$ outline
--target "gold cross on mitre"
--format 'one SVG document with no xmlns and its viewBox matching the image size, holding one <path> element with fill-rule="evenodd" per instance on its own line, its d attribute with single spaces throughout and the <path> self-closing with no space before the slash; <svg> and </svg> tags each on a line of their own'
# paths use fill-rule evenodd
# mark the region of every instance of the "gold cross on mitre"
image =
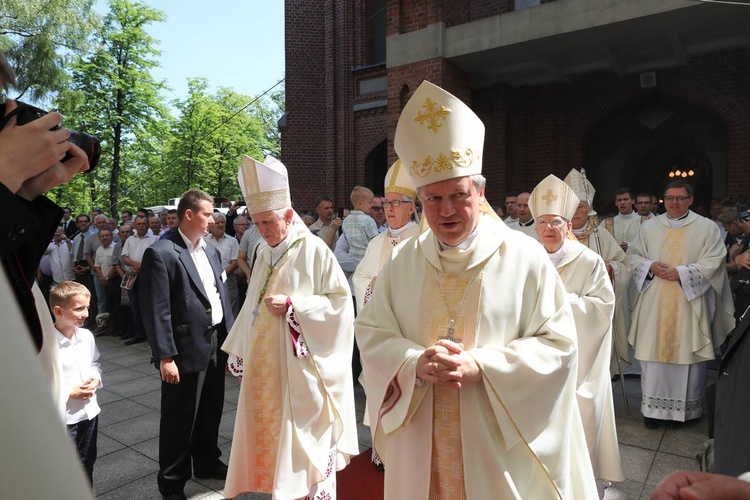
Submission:
<svg viewBox="0 0 750 500">
<path fill-rule="evenodd" d="M 546 194 L 542 196 L 542 198 L 548 206 L 558 199 L 558 196 L 554 194 L 553 190 L 552 189 L 548 189 Z"/>
</svg>

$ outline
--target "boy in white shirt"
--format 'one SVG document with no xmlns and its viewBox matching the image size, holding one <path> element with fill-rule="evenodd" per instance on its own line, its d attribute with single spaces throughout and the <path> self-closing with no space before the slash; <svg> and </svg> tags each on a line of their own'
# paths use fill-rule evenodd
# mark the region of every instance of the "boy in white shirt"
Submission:
<svg viewBox="0 0 750 500">
<path fill-rule="evenodd" d="M 93 467 L 97 454 L 97 435 L 99 407 L 96 397 L 96 390 L 102 386 L 100 366 L 98 362 L 99 354 L 92 333 L 81 326 L 88 317 L 90 291 L 83 285 L 73 281 L 62 281 L 50 290 L 50 307 L 55 318 L 56 335 L 62 374 L 62 395 L 68 394 L 66 405 L 66 423 L 70 434 L 74 441 L 89 479 L 92 484 Z"/>
</svg>

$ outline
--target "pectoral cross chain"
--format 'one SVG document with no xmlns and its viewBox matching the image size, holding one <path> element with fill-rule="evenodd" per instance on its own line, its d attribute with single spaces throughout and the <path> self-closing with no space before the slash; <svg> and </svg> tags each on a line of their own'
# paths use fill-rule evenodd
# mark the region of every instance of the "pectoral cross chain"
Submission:
<svg viewBox="0 0 750 500">
<path fill-rule="evenodd" d="M 454 319 L 450 318 L 448 322 L 446 330 L 448 335 L 438 336 L 438 340 L 446 339 L 452 341 L 456 343 L 461 343 L 462 339 L 455 336 L 456 331 L 456 327 Z"/>
</svg>

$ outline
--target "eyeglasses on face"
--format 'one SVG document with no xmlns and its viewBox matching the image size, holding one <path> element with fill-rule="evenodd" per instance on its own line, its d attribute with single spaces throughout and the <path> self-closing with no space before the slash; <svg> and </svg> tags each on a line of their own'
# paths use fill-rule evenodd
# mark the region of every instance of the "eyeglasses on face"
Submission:
<svg viewBox="0 0 750 500">
<path fill-rule="evenodd" d="M 385 208 L 387 206 L 391 206 L 392 208 L 396 208 L 400 206 L 403 203 L 413 203 L 412 201 L 402 200 L 393 200 L 391 201 L 384 201 L 383 203 L 383 207 L 381 208 Z"/>
<path fill-rule="evenodd" d="M 548 226 L 554 228 L 558 228 L 562 226 L 565 222 L 560 218 L 555 218 L 550 220 L 542 219 L 537 219 L 536 223 L 542 226 Z"/>
<path fill-rule="evenodd" d="M 383 210 L 383 206 L 378 206 L 374 205 L 369 208 L 372 210 L 377 211 L 381 211 Z"/>
<path fill-rule="evenodd" d="M 677 196 L 665 196 L 664 199 L 665 202 L 669 202 L 676 201 L 681 203 L 692 198 L 693 197 Z"/>
</svg>

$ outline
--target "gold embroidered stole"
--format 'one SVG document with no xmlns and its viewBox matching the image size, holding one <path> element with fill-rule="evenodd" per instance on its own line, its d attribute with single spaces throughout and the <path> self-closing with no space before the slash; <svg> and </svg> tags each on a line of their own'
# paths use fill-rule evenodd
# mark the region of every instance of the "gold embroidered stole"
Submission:
<svg viewBox="0 0 750 500">
<path fill-rule="evenodd" d="M 470 288 L 464 304 L 460 311 L 456 310 L 477 268 L 473 268 L 458 274 L 439 274 L 439 278 L 446 295 L 447 302 L 451 305 L 452 311 L 447 311 L 439 286 L 435 283 L 433 267 L 428 263 L 427 272 L 422 291 L 420 323 L 420 343 L 426 347 L 433 345 L 439 337 L 447 335 L 448 320 L 452 317 L 455 322 L 457 336 L 462 339 L 465 350 L 475 347 L 475 337 L 477 326 L 483 269 L 478 274 Z M 432 466 L 430 484 L 430 499 L 465 499 L 465 495 L 462 448 L 460 402 L 460 389 L 451 388 L 433 385 L 433 422 L 432 445 Z"/>
<path fill-rule="evenodd" d="M 284 345 L 282 335 L 286 334 L 287 324 L 283 319 L 282 332 L 279 333 L 279 318 L 271 314 L 262 302 L 258 309 L 258 318 L 251 334 L 257 336 L 247 359 L 243 359 L 245 370 L 242 385 L 244 408 L 240 409 L 246 415 L 246 449 L 248 453 L 248 474 L 255 491 L 269 493 L 273 492 L 273 487 L 282 419 L 282 399 L 285 393 L 282 386 L 279 357 Z M 283 285 L 287 273 L 289 260 L 287 255 L 284 262 L 275 269 L 267 285 L 266 297 L 278 293 L 284 293 Z"/>
<path fill-rule="evenodd" d="M 659 281 L 653 285 L 659 285 L 658 292 L 658 305 L 657 309 L 658 321 L 658 334 L 656 346 L 656 353 L 657 361 L 665 363 L 677 363 L 679 359 L 683 315 L 689 313 L 683 291 L 678 281 L 671 281 L 654 278 Z M 674 267 L 684 264 L 687 260 L 687 246 L 685 226 L 667 229 L 667 234 L 659 254 L 660 261 Z"/>
</svg>

